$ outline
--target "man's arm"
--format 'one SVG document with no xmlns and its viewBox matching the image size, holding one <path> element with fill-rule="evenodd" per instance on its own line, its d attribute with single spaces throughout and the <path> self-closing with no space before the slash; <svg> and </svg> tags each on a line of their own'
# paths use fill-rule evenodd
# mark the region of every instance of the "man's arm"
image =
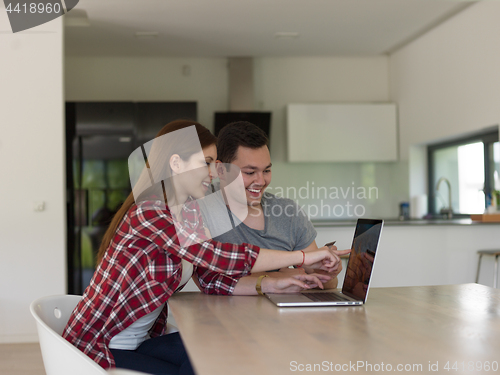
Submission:
<svg viewBox="0 0 500 375">
<path fill-rule="evenodd" d="M 258 277 L 264 274 L 266 274 L 271 277 L 278 277 L 299 275 L 305 273 L 310 274 L 314 273 L 319 274 L 324 274 L 333 278 L 323 283 L 324 289 L 337 289 L 338 281 L 337 275 L 342 271 L 342 264 L 340 263 L 338 269 L 331 274 L 321 270 L 316 270 L 308 267 L 294 268 L 284 268 L 277 272 L 266 272 L 252 273 L 252 275 L 243 277 L 239 279 L 233 291 L 233 295 L 249 295 L 256 294 L 255 285 Z M 302 250 L 306 252 L 319 249 L 314 239 L 310 245 Z M 337 249 L 334 245 L 332 248 Z"/>
<path fill-rule="evenodd" d="M 325 284 L 331 276 L 316 274 L 309 275 L 302 271 L 294 274 L 290 273 L 283 274 L 280 272 L 275 272 L 254 274 L 241 278 L 236 285 L 232 295 L 257 295 L 256 286 L 258 277 L 264 274 L 269 276 L 262 279 L 261 284 L 261 289 L 263 293 L 297 293 L 303 290 L 318 287 L 323 289 Z"/>
<path fill-rule="evenodd" d="M 239 279 L 233 291 L 233 295 L 257 295 L 256 286 L 257 281 L 258 277 L 264 274 L 271 276 L 272 272 L 263 272 L 259 273 L 256 273 L 249 276 L 245 276 Z M 261 286 L 264 291 L 266 284 L 268 280 L 262 280 Z"/>
<path fill-rule="evenodd" d="M 296 293 L 302 290 L 323 286 L 325 282 L 329 281 L 330 277 L 325 275 L 315 274 L 308 275 L 303 271 L 294 274 L 290 273 L 282 274 L 280 272 L 260 273 L 253 274 L 242 278 L 238 280 L 225 275 L 215 273 L 198 267 L 196 272 L 193 275 L 193 280 L 201 291 L 208 294 L 257 295 L 256 284 L 259 276 L 266 274 L 270 276 L 261 280 L 261 289 L 263 293 Z"/>
<path fill-rule="evenodd" d="M 257 273 L 252 273 L 251 275 L 242 277 L 238 280 L 233 292 L 233 295 L 253 295 L 257 294 L 255 286 L 257 281 L 258 277 L 262 275 L 267 275 L 272 278 L 273 277 L 281 277 L 285 276 L 282 272 L 259 272 Z M 284 270 L 288 270 L 286 276 L 290 276 L 301 274 L 305 274 L 305 272 L 302 268 L 297 269 L 285 268 Z M 267 279 L 262 281 L 267 283 L 268 281 Z M 261 286 L 264 288 L 264 285 Z"/>
</svg>

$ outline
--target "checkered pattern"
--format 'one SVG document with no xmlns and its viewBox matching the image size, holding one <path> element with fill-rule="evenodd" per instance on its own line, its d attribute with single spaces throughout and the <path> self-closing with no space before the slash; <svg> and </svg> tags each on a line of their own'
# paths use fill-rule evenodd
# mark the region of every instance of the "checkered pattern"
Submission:
<svg viewBox="0 0 500 375">
<path fill-rule="evenodd" d="M 102 261 L 98 267 L 82 299 L 73 312 L 63 334 L 65 338 L 104 368 L 114 367 L 115 363 L 108 346 L 111 338 L 140 318 L 163 305 L 179 286 L 182 274 L 181 257 L 193 264 L 205 294 L 231 294 L 237 279 L 250 273 L 260 248 L 250 245 L 225 244 L 205 239 L 202 222 L 196 202 L 192 200 L 185 205 L 182 214 L 184 225 L 174 222 L 168 210 L 161 210 L 161 202 L 148 201 L 133 205 L 119 226 L 113 239 Z M 167 309 L 166 305 L 150 332 L 151 338 L 164 334 L 166 327 Z M 220 276 L 221 272 L 230 276 Z"/>
</svg>

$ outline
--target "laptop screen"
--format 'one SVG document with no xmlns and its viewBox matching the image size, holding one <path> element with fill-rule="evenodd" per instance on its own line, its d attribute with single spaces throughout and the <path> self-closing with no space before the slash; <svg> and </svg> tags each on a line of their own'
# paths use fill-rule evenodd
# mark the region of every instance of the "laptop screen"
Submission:
<svg viewBox="0 0 500 375">
<path fill-rule="evenodd" d="M 350 255 L 343 284 L 342 293 L 358 300 L 366 301 L 371 276 L 383 223 L 383 220 L 358 219 L 356 227 Z"/>
</svg>

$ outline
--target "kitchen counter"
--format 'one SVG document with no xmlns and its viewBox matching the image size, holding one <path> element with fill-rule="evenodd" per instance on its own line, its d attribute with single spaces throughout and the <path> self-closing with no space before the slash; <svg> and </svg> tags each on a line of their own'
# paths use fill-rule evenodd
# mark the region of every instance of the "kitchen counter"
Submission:
<svg viewBox="0 0 500 375">
<path fill-rule="evenodd" d="M 469 219 L 441 220 L 414 220 L 402 221 L 387 219 L 381 237 L 379 247 L 377 251 L 377 264 L 372 281 L 374 287 L 410 286 L 427 285 L 439 285 L 475 282 L 478 260 L 477 251 L 481 249 L 499 249 L 500 227 L 499 223 L 491 223 L 473 222 Z M 314 223 L 317 234 L 316 243 L 320 246 L 332 241 L 337 241 L 336 246 L 340 249 L 351 248 L 355 225 L 354 221 L 324 221 Z M 494 257 L 485 257 L 482 261 L 479 283 L 492 286 L 494 270 Z M 344 273 L 344 269 L 339 278 L 340 286 Z"/>
<path fill-rule="evenodd" d="M 384 219 L 384 226 L 417 226 L 432 225 L 430 226 L 439 225 L 487 225 L 498 225 L 498 222 L 485 222 L 473 221 L 468 218 L 460 218 L 448 220 L 449 219 L 420 219 L 400 220 L 394 218 Z M 328 227 L 351 227 L 355 226 L 356 220 L 332 220 L 325 219 L 321 220 L 311 220 L 315 228 Z"/>
</svg>

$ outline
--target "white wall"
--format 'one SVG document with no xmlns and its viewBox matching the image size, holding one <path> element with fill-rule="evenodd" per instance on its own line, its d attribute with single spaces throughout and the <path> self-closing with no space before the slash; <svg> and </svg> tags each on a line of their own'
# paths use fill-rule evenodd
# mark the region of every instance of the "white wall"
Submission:
<svg viewBox="0 0 500 375">
<path fill-rule="evenodd" d="M 67 57 L 65 63 L 65 100 L 70 101 L 198 101 L 198 121 L 210 128 L 213 128 L 213 117 L 215 111 L 227 111 L 228 105 L 228 78 L 227 59 L 205 58 L 149 58 Z M 190 68 L 190 76 L 183 75 L 183 68 L 187 64 Z"/>
<path fill-rule="evenodd" d="M 334 102 L 341 103 L 390 102 L 388 57 L 382 57 L 362 58 L 306 57 L 302 58 L 261 58 L 255 60 L 256 109 L 272 111 L 271 151 L 273 166 L 272 188 L 296 187 L 297 194 L 287 196 L 298 200 L 309 212 L 311 217 L 322 218 L 348 217 L 348 205 L 363 206 L 365 216 L 380 217 L 397 217 L 399 202 L 408 200 L 408 170 L 407 163 L 286 163 L 286 104 L 293 103 Z M 298 190 L 314 184 L 315 188 L 320 187 L 344 189 L 355 188 L 357 194 L 360 188 L 367 189 L 374 187 L 378 189 L 378 196 L 373 195 L 368 199 L 359 199 L 351 195 L 337 199 L 320 199 L 312 196 L 312 189 L 308 188 L 310 198 L 302 199 L 298 196 Z M 317 207 L 320 213 L 314 216 Z M 324 212 L 320 214 L 323 206 Z"/>
<path fill-rule="evenodd" d="M 407 163 L 334 163 L 312 164 L 286 162 L 286 134 L 285 111 L 286 104 L 294 102 L 389 102 L 388 57 L 360 58 L 306 57 L 302 58 L 254 58 L 255 108 L 272 112 L 271 150 L 273 162 L 273 187 L 294 187 L 298 189 L 314 182 L 316 186 L 346 188 L 359 187 L 377 187 L 379 193 L 376 199 L 312 199 L 299 200 L 300 204 L 310 208 L 311 216 L 335 217 L 332 208 L 337 205 L 343 209 L 345 214 L 340 216 L 348 218 L 346 204 L 363 205 L 366 215 L 381 217 L 396 217 L 399 201 L 408 200 L 407 175 Z M 131 100 L 135 101 L 174 100 L 194 100 L 198 102 L 199 122 L 211 128 L 213 124 L 213 112 L 228 110 L 228 95 L 229 73 L 226 59 L 180 58 L 101 58 L 67 57 L 65 67 L 66 101 L 108 101 Z M 330 213 L 314 215 L 314 208 L 322 205 L 330 207 Z M 183 76 L 181 68 L 185 65 L 191 66 L 191 76 Z"/>
<path fill-rule="evenodd" d="M 498 46 L 498 35 L 500 35 L 500 2 L 494 1 L 478 2 L 394 54 L 390 58 L 391 98 L 398 103 L 399 111 L 401 158 L 407 160 L 410 145 L 472 131 L 500 123 L 500 50 Z"/>
<path fill-rule="evenodd" d="M 31 301 L 42 296 L 66 293 L 65 218 L 65 177 L 63 91 L 63 38 L 62 17 L 28 31 L 12 34 L 6 12 L 0 11 L 0 27 L 2 31 L 0 39 L 0 70 L 2 74 L 0 88 L 0 255 L 0 342 L 24 342 L 37 340 L 35 324 L 28 309 Z M 35 201 L 45 201 L 46 209 L 42 212 L 34 212 Z"/>
</svg>

